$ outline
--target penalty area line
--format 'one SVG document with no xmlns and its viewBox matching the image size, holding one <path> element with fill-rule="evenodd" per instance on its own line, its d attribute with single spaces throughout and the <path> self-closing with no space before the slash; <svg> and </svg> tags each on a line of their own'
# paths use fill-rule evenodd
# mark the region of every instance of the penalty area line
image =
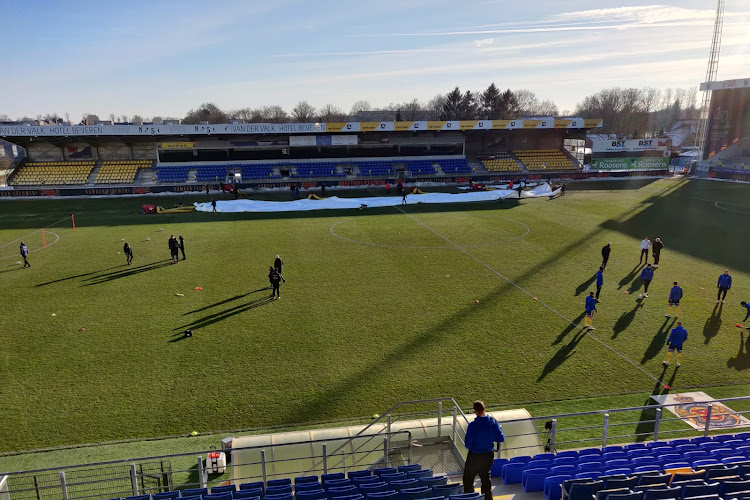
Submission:
<svg viewBox="0 0 750 500">
<path fill-rule="evenodd" d="M 403 210 L 399 206 L 394 206 L 398 211 L 405 215 L 435 234 L 455 249 L 463 253 L 529 297 L 530 298 L 534 297 L 531 293 L 483 261 L 442 234 Z M 661 380 L 656 377 L 627 357 L 597 337 L 588 330 L 586 336 L 591 338 L 654 381 L 661 384 Z M 536 302 L 540 304 L 551 312 L 570 324 L 578 328 L 580 326 L 554 308 L 537 298 Z"/>
</svg>

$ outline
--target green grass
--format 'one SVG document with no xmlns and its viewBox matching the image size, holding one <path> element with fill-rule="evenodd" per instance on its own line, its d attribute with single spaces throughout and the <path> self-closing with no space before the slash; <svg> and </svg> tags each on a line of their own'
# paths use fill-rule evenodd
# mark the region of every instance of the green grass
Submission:
<svg viewBox="0 0 750 500">
<path fill-rule="evenodd" d="M 0 248 L 0 278 L 4 289 L 0 350 L 0 422 L 0 451 L 266 426 L 293 426 L 380 413 L 397 401 L 452 396 L 464 407 L 479 396 L 492 405 L 527 406 L 536 416 L 581 408 L 574 398 L 589 398 L 602 406 L 643 404 L 652 392 L 660 392 L 653 379 L 512 286 L 479 262 L 487 264 L 569 319 L 579 321 L 588 282 L 600 263 L 600 246 L 611 240 L 613 249 L 593 335 L 673 389 L 750 384 L 750 357 L 734 324 L 744 317 L 738 301 L 750 297 L 746 185 L 661 180 L 571 184 L 563 199 L 447 206 L 408 206 L 405 211 L 417 221 L 394 209 L 281 214 L 195 214 L 148 216 L 138 214 L 142 203 L 171 204 L 167 198 L 0 201 L 0 246 L 24 236 L 31 248 L 41 245 L 41 234 L 26 234 L 76 212 L 77 232 L 66 223 L 50 228 L 61 240 L 30 256 L 31 270 L 17 269 L 17 242 Z M 690 334 L 681 369 L 663 371 L 666 296 L 673 280 L 679 281 L 685 292 L 680 316 Z M 631 289 L 640 240 L 646 234 L 663 238 L 662 265 L 641 308 L 624 290 Z M 278 252 L 286 262 L 281 300 L 265 304 L 267 267 Z M 713 318 L 716 279 L 726 266 L 733 272 L 734 285 L 718 319 Z M 161 264 L 168 256 L 166 241 L 170 234 L 185 236 L 188 260 L 175 266 Z M 146 443 L 122 445 L 117 456 L 151 454 Z M 132 243 L 135 263 L 125 268 L 121 237 Z M 467 249 L 461 253 L 419 222 Z M 186 327 L 196 332 L 191 339 L 175 341 Z"/>
</svg>

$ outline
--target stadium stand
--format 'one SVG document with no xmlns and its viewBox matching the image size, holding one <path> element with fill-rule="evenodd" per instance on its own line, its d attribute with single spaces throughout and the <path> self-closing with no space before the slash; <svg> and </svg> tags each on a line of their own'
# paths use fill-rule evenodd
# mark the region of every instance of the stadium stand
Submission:
<svg viewBox="0 0 750 500">
<path fill-rule="evenodd" d="M 603 500 L 611 495 L 610 500 L 640 500 L 709 498 L 724 499 L 750 497 L 750 432 L 737 434 L 653 442 L 565 451 L 558 454 L 546 453 L 533 456 L 517 456 L 510 459 L 496 459 L 493 468 L 493 476 L 500 476 L 504 484 L 521 484 L 525 492 L 543 491 L 547 500 Z"/>
<path fill-rule="evenodd" d="M 261 165 L 242 165 L 242 177 L 245 178 L 261 179 L 266 178 L 281 178 L 281 174 L 274 174 L 274 164 L 263 164 Z"/>
<path fill-rule="evenodd" d="M 296 178 L 305 177 L 343 177 L 347 174 L 338 171 L 339 162 L 317 162 L 313 163 L 308 163 L 298 164 L 295 169 L 291 172 L 290 177 Z"/>
<path fill-rule="evenodd" d="M 186 182 L 188 177 L 189 170 L 195 167 L 187 166 L 189 165 L 169 166 L 160 165 L 156 167 L 157 182 Z"/>
<path fill-rule="evenodd" d="M 95 161 L 66 161 L 62 162 L 28 162 L 23 165 L 13 177 L 10 185 L 24 186 L 41 185 L 50 186 L 73 185 L 86 184 L 95 165 Z"/>
<path fill-rule="evenodd" d="M 137 177 L 139 170 L 145 168 L 149 168 L 153 165 L 153 161 L 149 160 L 116 160 L 112 161 L 104 161 L 99 171 L 96 175 L 95 184 L 130 184 L 134 182 Z"/>
<path fill-rule="evenodd" d="M 544 150 L 514 150 L 513 153 L 521 162 L 526 169 L 530 171 L 547 170 L 576 170 L 578 169 L 562 151 L 553 149 L 546 149 Z"/>
<path fill-rule="evenodd" d="M 506 172 L 521 171 L 521 167 L 517 161 L 508 153 L 501 153 L 489 158 L 480 160 L 486 170 L 492 172 Z"/>
<path fill-rule="evenodd" d="M 736 157 L 730 159 L 718 160 L 713 164 L 714 168 L 721 170 L 729 171 L 737 173 L 750 173 L 750 157 Z"/>
</svg>

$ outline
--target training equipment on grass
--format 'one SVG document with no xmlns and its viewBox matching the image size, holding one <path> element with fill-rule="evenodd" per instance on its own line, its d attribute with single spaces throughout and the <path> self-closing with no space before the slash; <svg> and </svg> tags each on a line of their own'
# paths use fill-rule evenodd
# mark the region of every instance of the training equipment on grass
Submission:
<svg viewBox="0 0 750 500">
<path fill-rule="evenodd" d="M 639 294 L 638 297 L 638 299 L 642 299 L 643 298 L 643 294 Z"/>
<path fill-rule="evenodd" d="M 198 287 L 200 286 L 196 287 L 195 286 L 194 290 L 203 290 L 203 287 Z"/>
<path fill-rule="evenodd" d="M 192 431 L 191 434 L 191 436 L 197 436 L 198 434 L 198 432 L 196 431 Z"/>
<path fill-rule="evenodd" d="M 736 326 L 736 327 L 740 328 L 744 328 L 745 327 L 741 324 L 737 323 Z"/>
<path fill-rule="evenodd" d="M 162 232 L 163 230 L 163 228 L 160 228 L 159 231 Z"/>
<path fill-rule="evenodd" d="M 474 302 L 475 304 L 480 302 L 478 301 L 480 300 L 475 300 Z"/>
<path fill-rule="evenodd" d="M 85 331 L 87 330 L 83 327 L 82 327 L 78 330 L 81 331 Z"/>
<path fill-rule="evenodd" d="M 537 297 L 532 297 L 532 300 L 537 301 L 538 300 Z"/>
<path fill-rule="evenodd" d="M 627 290 L 623 292 L 626 296 L 627 295 L 629 294 L 629 290 L 628 292 Z"/>
<path fill-rule="evenodd" d="M 176 293 L 175 295 L 180 297 L 184 297 L 185 295 L 181 293 Z"/>
<path fill-rule="evenodd" d="M 21 265 L 21 261 L 17 261 L 16 263 L 17 265 Z"/>
<path fill-rule="evenodd" d="M 52 313 L 51 316 L 54 317 L 57 315 L 54 313 Z"/>
</svg>

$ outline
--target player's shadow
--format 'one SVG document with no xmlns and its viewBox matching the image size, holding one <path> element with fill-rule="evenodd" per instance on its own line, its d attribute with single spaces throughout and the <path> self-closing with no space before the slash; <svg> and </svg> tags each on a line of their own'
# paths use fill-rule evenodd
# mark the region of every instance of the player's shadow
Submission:
<svg viewBox="0 0 750 500">
<path fill-rule="evenodd" d="M 624 277 L 620 281 L 618 284 L 618 290 L 621 289 L 635 278 L 638 273 L 639 268 L 643 265 L 638 264 Z"/>
<path fill-rule="evenodd" d="M 211 314 L 195 320 L 187 324 L 174 328 L 173 331 L 181 331 L 185 329 L 197 330 L 203 328 L 230 318 L 233 316 L 243 313 L 249 310 L 269 304 L 273 302 L 273 298 L 269 296 L 264 296 L 245 303 Z"/>
<path fill-rule="evenodd" d="M 17 265 L 13 265 L 13 268 L 0 271 L 0 273 L 4 273 L 16 271 L 23 269 L 23 267 L 18 267 Z"/>
<path fill-rule="evenodd" d="M 118 268 L 123 267 L 128 265 L 123 263 L 123 265 L 110 267 L 102 270 L 90 272 L 58 279 L 43 283 L 35 285 L 35 287 L 40 287 L 60 282 L 74 279 L 88 276 L 96 274 Z"/>
<path fill-rule="evenodd" d="M 581 330 L 566 344 L 559 349 L 549 361 L 548 361 L 539 377 L 538 377 L 537 382 L 541 382 L 544 378 L 560 366 L 575 353 L 575 349 L 578 344 L 587 334 L 587 330 Z"/>
<path fill-rule="evenodd" d="M 579 327 L 580 323 L 585 317 L 585 312 L 584 312 L 574 319 L 572 323 L 563 330 L 558 336 L 552 344 L 552 345 L 556 345 L 560 343 L 568 334 Z"/>
<path fill-rule="evenodd" d="M 727 359 L 727 367 L 740 371 L 750 368 L 750 334 L 748 334 L 748 338 L 745 342 L 745 330 L 741 331 L 739 350 L 736 357 Z"/>
<path fill-rule="evenodd" d="M 635 278 L 631 283 L 627 291 L 629 295 L 630 294 L 633 294 L 639 290 L 643 284 L 643 281 L 639 278 Z"/>
<path fill-rule="evenodd" d="M 613 333 L 611 338 L 615 338 L 623 331 L 628 328 L 634 319 L 638 310 L 643 307 L 643 299 L 636 299 L 636 304 L 631 310 L 624 313 L 620 316 L 616 322 L 613 327 Z"/>
<path fill-rule="evenodd" d="M 668 333 L 669 329 L 668 324 L 671 318 L 665 318 L 663 323 L 655 335 L 644 353 L 641 363 L 642 365 L 659 354 L 663 349 L 666 343 Z M 673 323 L 677 319 L 672 318 Z"/>
<path fill-rule="evenodd" d="M 594 275 L 579 285 L 576 289 L 575 296 L 579 296 L 580 294 L 584 292 L 595 282 L 596 278 L 596 273 L 594 273 Z"/>
<path fill-rule="evenodd" d="M 644 441 L 652 439 L 655 426 L 656 409 L 660 404 L 650 396 L 665 395 L 669 394 L 679 368 L 676 367 L 669 381 L 665 384 L 662 383 L 668 367 L 664 365 L 662 371 L 653 389 L 651 394 L 646 400 L 642 406 L 649 407 L 642 409 L 635 432 L 636 441 Z M 666 416 L 662 414 L 662 419 Z M 670 389 L 665 388 L 667 385 Z"/>
<path fill-rule="evenodd" d="M 171 260 L 161 260 L 152 263 L 134 267 L 128 267 L 119 271 L 99 275 L 83 280 L 88 282 L 81 286 L 88 286 L 100 284 L 119 279 L 159 269 L 170 265 Z"/>
<path fill-rule="evenodd" d="M 183 316 L 185 316 L 199 312 L 231 302 L 237 300 L 241 299 L 248 296 L 259 292 L 271 290 L 271 286 L 259 289 L 243 294 L 237 295 L 233 297 L 228 298 L 210 305 L 209 305 L 184 313 Z"/>
<path fill-rule="evenodd" d="M 706 321 L 704 325 L 703 334 L 705 338 L 704 344 L 709 344 L 712 338 L 714 338 L 718 333 L 721 327 L 722 321 L 721 317 L 723 305 L 722 303 L 715 305 L 710 317 Z"/>
</svg>

